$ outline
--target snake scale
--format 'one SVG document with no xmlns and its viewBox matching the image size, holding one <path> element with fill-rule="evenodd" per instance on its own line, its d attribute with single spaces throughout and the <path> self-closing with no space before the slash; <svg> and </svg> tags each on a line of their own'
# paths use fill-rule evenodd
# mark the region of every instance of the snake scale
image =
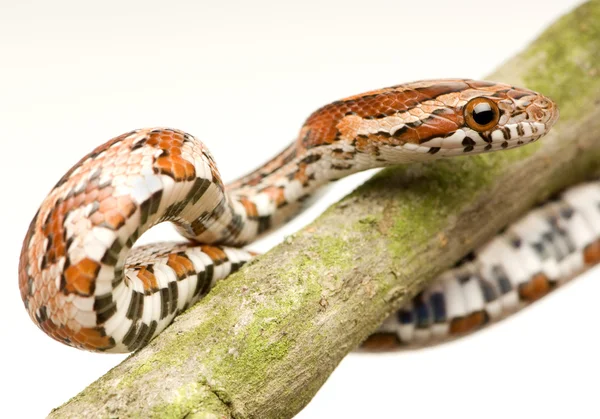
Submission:
<svg viewBox="0 0 600 419">
<path fill-rule="evenodd" d="M 214 284 L 238 269 L 254 255 L 240 247 L 290 218 L 301 209 L 301 202 L 322 184 L 366 169 L 509 149 L 533 142 L 548 132 L 559 116 L 556 104 L 537 92 L 500 83 L 462 79 L 444 79 L 403 84 L 349 97 L 321 107 L 306 120 L 294 142 L 255 171 L 225 186 L 213 159 L 204 144 L 186 132 L 167 128 L 141 129 L 128 132 L 101 145 L 74 165 L 54 186 L 34 217 L 24 240 L 19 265 L 19 288 L 26 308 L 34 323 L 51 337 L 70 346 L 93 351 L 126 352 L 141 348 L 172 322 L 173 318 L 207 294 Z M 544 294 L 565 277 L 600 258 L 600 185 L 592 182 L 569 191 L 563 197 L 534 211 L 473 255 L 470 260 L 443 275 L 382 325 L 365 345 L 379 348 L 432 340 L 468 332 Z M 189 242 L 133 246 L 138 237 L 151 226 L 169 220 Z M 582 203 L 581 195 L 595 199 L 595 206 Z M 509 263 L 506 258 L 523 259 L 528 263 Z"/>
</svg>

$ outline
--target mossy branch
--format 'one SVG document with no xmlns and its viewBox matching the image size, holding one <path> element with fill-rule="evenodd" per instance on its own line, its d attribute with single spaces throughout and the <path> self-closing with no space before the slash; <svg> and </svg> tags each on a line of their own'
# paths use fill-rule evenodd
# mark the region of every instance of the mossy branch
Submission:
<svg viewBox="0 0 600 419">
<path fill-rule="evenodd" d="M 508 62 L 488 79 L 523 85 L 542 92 L 558 102 L 563 117 L 550 135 L 539 143 L 509 152 L 387 169 L 326 211 L 318 220 L 217 286 L 207 298 L 180 317 L 167 331 L 52 413 L 50 417 L 99 417 L 290 418 L 305 406 L 345 355 L 369 335 L 386 316 L 418 291 L 425 283 L 532 206 L 570 184 L 600 172 L 600 1 L 590 1 L 559 20 L 521 54 Z"/>
</svg>

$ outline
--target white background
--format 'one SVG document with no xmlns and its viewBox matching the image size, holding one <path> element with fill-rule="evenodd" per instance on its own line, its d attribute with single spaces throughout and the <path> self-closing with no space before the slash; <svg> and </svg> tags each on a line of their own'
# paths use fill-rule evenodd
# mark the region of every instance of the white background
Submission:
<svg viewBox="0 0 600 419">
<path fill-rule="evenodd" d="M 22 307 L 17 285 L 18 254 L 29 222 L 46 193 L 72 164 L 100 143 L 133 128 L 162 125 L 180 128 L 196 135 L 210 146 L 227 181 L 255 167 L 291 141 L 304 119 L 314 109 L 333 100 L 370 89 L 418 79 L 444 77 L 482 77 L 533 39 L 545 26 L 579 2 L 567 0 L 546 2 L 517 0 L 485 1 L 310 1 L 85 2 L 0 0 L 0 125 L 2 190 L 0 260 L 4 277 L 0 305 L 0 379 L 3 417 L 42 417 L 123 359 L 123 357 L 80 352 L 52 341 L 35 327 Z M 598 385 L 600 374 L 597 301 L 600 294 L 600 270 L 596 270 L 514 317 L 475 336 L 428 350 L 382 356 L 349 355 L 299 418 L 330 417 L 460 417 L 465 418 L 564 417 L 597 417 L 600 412 Z M 313 210 L 285 230 L 290 233 L 361 181 L 358 176 L 333 187 Z M 159 227 L 150 238 L 161 239 L 172 237 L 171 229 Z M 280 233 L 255 248 L 263 251 L 283 237 Z"/>
</svg>

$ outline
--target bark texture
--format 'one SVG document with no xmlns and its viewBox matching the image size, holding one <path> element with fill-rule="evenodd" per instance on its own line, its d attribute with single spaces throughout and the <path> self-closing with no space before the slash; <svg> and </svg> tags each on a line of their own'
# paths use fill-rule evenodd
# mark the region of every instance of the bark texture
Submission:
<svg viewBox="0 0 600 419">
<path fill-rule="evenodd" d="M 525 86 L 544 93 L 558 102 L 562 116 L 552 133 L 539 142 L 514 151 L 387 169 L 327 210 L 318 220 L 217 286 L 203 301 L 191 308 L 153 342 L 124 361 L 64 405 L 54 410 L 49 417 L 290 418 L 307 404 L 344 356 L 370 334 L 387 315 L 416 293 L 424 284 L 535 204 L 571 184 L 600 174 L 600 1 L 588 2 L 556 22 L 523 52 L 487 78 Z"/>
</svg>

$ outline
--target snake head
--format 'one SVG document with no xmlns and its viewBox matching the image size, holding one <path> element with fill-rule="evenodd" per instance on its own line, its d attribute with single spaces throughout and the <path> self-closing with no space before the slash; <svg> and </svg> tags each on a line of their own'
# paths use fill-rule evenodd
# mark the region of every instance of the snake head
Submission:
<svg viewBox="0 0 600 419">
<path fill-rule="evenodd" d="M 440 84 L 448 83 L 460 86 L 454 92 L 437 96 L 429 104 L 438 108 L 431 111 L 431 117 L 422 125 L 429 125 L 429 130 L 441 133 L 442 127 L 447 130 L 444 134 L 425 137 L 419 136 L 419 147 L 429 147 L 429 154 L 439 153 L 443 157 L 464 154 L 473 154 L 517 147 L 535 141 L 547 133 L 559 117 L 558 107 L 552 100 L 534 91 L 501 83 L 469 80 L 449 80 Z"/>
<path fill-rule="evenodd" d="M 461 92 L 455 109 L 458 114 L 462 113 L 462 126 L 455 132 L 458 137 L 470 138 L 463 145 L 467 148 L 483 147 L 482 152 L 499 148 L 510 148 L 535 141 L 548 132 L 557 120 L 559 116 L 558 108 L 554 102 L 546 97 L 533 91 L 500 83 L 483 82 L 464 80 L 469 87 Z"/>
<path fill-rule="evenodd" d="M 351 97 L 327 106 L 312 116 L 304 127 L 304 144 L 307 148 L 330 143 L 347 144 L 363 155 L 369 155 L 382 165 L 388 165 L 434 158 L 480 153 L 511 148 L 533 142 L 548 132 L 558 118 L 558 108 L 553 101 L 533 91 L 501 83 L 463 79 L 445 79 L 408 83 Z"/>
</svg>

